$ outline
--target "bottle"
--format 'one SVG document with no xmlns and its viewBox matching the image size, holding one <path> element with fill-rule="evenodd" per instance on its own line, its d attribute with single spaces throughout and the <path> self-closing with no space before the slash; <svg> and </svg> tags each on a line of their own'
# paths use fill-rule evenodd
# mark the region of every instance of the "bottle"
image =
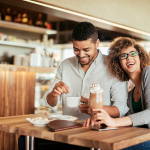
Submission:
<svg viewBox="0 0 150 150">
<path fill-rule="evenodd" d="M 17 22 L 17 11 L 15 9 L 12 16 L 12 21 L 15 22 Z"/>
<path fill-rule="evenodd" d="M 44 24 L 44 26 L 42 27 L 47 28 L 47 23 L 49 22 L 45 21 Z"/>
<path fill-rule="evenodd" d="M 42 14 L 40 14 L 42 13 L 38 14 L 38 18 L 35 24 L 35 25 L 39 27 L 43 27 Z"/>
<path fill-rule="evenodd" d="M 26 12 L 24 12 L 22 16 L 22 23 L 24 24 L 28 24 L 28 17 Z"/>
<path fill-rule="evenodd" d="M 5 17 L 5 21 L 12 21 L 12 17 L 10 12 L 10 8 L 7 8 L 6 14 Z"/>
<path fill-rule="evenodd" d="M 47 22 L 46 20 L 44 23 L 44 28 L 51 29 L 52 29 L 52 24 Z"/>
<path fill-rule="evenodd" d="M 32 17 L 30 15 L 29 17 L 28 24 L 31 25 L 33 25 Z"/>
<path fill-rule="evenodd" d="M 46 29 L 47 28 L 48 29 L 52 29 L 52 24 L 51 23 L 47 23 Z"/>
<path fill-rule="evenodd" d="M 5 12 L 5 9 L 2 9 L 1 18 L 1 20 L 5 20 L 5 14 L 6 16 Z"/>
<path fill-rule="evenodd" d="M 2 20 L 1 17 L 2 13 L 0 11 L 0 20 Z"/>
<path fill-rule="evenodd" d="M 19 12 L 17 15 L 16 23 L 17 21 L 17 23 L 21 23 L 22 21 L 21 15 L 23 15 Z"/>
</svg>

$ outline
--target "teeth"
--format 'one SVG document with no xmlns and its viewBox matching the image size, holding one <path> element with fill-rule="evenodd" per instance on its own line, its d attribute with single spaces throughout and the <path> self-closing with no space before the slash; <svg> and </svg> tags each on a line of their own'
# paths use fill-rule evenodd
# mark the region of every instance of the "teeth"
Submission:
<svg viewBox="0 0 150 150">
<path fill-rule="evenodd" d="M 128 63 L 127 66 L 134 65 L 134 63 Z"/>
</svg>

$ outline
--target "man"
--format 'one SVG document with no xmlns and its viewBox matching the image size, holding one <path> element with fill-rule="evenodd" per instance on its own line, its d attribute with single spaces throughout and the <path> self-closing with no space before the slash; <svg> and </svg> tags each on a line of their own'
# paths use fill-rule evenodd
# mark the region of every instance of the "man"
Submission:
<svg viewBox="0 0 150 150">
<path fill-rule="evenodd" d="M 91 23 L 87 22 L 82 22 L 77 24 L 74 29 L 72 35 L 73 46 L 75 57 L 68 58 L 61 63 L 57 70 L 56 78 L 43 97 L 41 104 L 47 107 L 53 107 L 57 105 L 62 101 L 63 111 L 63 115 L 70 115 L 78 117 L 80 120 L 84 120 L 90 117 L 91 113 L 88 106 L 88 99 L 90 94 L 89 87 L 94 83 L 98 83 L 102 87 L 103 91 L 103 105 L 104 103 L 103 109 L 107 111 L 112 117 L 119 117 L 123 116 L 127 113 L 128 109 L 126 104 L 127 98 L 127 88 L 125 82 L 120 82 L 115 79 L 111 79 L 107 71 L 107 67 L 105 65 L 103 56 L 99 50 L 97 50 L 99 43 L 98 34 L 96 28 Z M 61 144 L 57 142 L 43 140 L 41 139 L 35 138 L 35 150 L 41 150 L 54 149 L 52 148 L 58 149 L 62 148 L 67 150 L 72 149 L 84 149 L 81 147 L 74 146 L 67 144 Z M 81 97 L 81 103 L 84 103 L 78 106 L 80 107 L 70 109 L 66 106 L 65 101 L 65 96 Z M 21 137 L 19 143 L 21 143 Z"/>
<path fill-rule="evenodd" d="M 110 116 L 115 117 L 119 117 L 123 116 L 127 113 L 128 109 L 126 104 L 127 96 L 127 88 L 125 82 L 120 82 L 115 79 L 111 79 L 108 73 L 105 65 L 103 56 L 99 50 L 97 50 L 99 43 L 98 34 L 96 29 L 91 23 L 87 22 L 82 22 L 77 24 L 74 29 L 72 35 L 73 46 L 75 57 L 68 58 L 62 62 L 57 71 L 56 77 L 49 89 L 45 94 L 42 100 L 41 99 L 41 104 L 47 107 L 52 107 L 58 105 L 62 100 L 63 112 L 64 115 L 70 115 L 78 117 L 80 120 L 84 120 L 90 117 L 91 113 L 88 106 L 88 99 L 90 94 L 89 90 L 90 86 L 94 83 L 99 83 L 103 90 L 104 90 L 103 95 L 103 105 L 104 103 L 103 109 L 108 112 Z M 65 96 L 81 97 L 81 102 L 84 104 L 80 104 L 78 108 L 74 108 L 70 109 L 66 107 L 65 100 Z"/>
</svg>

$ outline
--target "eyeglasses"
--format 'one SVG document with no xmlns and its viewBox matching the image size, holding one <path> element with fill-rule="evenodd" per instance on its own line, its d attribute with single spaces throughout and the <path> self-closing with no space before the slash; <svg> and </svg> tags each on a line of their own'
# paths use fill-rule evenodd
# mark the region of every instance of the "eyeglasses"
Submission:
<svg viewBox="0 0 150 150">
<path fill-rule="evenodd" d="M 125 53 L 121 54 L 118 58 L 121 60 L 125 59 L 129 56 L 128 55 L 132 57 L 134 57 L 138 55 L 138 51 L 132 51 L 128 53 Z"/>
</svg>

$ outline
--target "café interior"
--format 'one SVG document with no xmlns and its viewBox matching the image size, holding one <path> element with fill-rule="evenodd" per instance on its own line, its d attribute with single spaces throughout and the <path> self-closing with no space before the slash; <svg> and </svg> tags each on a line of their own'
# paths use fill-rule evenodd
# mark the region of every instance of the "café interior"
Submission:
<svg viewBox="0 0 150 150">
<path fill-rule="evenodd" d="M 35 126 L 29 122 L 26 118 L 35 118 L 40 117 L 45 118 L 49 118 L 53 116 L 60 116 L 63 114 L 62 109 L 62 104 L 49 108 L 41 105 L 40 101 L 45 93 L 53 82 L 58 68 L 62 61 L 70 57 L 75 56 L 72 43 L 72 32 L 76 24 L 84 21 L 91 22 L 96 28 L 98 32 L 98 38 L 100 41 L 99 48 L 103 55 L 108 55 L 110 45 L 113 39 L 117 37 L 129 37 L 135 39 L 137 43 L 138 43 L 144 47 L 148 54 L 150 53 L 150 21 L 149 17 L 150 11 L 150 1 L 146 0 L 125 0 L 113 0 L 96 0 L 92 1 L 88 0 L 0 0 L 0 88 L 0 141 L 0 150 L 19 150 L 18 145 L 18 138 L 22 135 L 26 136 L 25 146 L 25 150 L 34 149 L 34 137 L 75 145 L 86 147 L 93 149 L 106 149 L 114 150 L 121 149 L 140 143 L 150 140 L 150 133 L 149 129 L 145 130 L 134 128 L 135 127 L 107 131 L 97 132 L 83 127 L 55 132 L 51 132 L 47 126 Z M 130 80 L 128 86 L 128 91 L 134 87 L 134 85 Z M 111 135 L 115 137 L 107 137 Z"/>
</svg>

